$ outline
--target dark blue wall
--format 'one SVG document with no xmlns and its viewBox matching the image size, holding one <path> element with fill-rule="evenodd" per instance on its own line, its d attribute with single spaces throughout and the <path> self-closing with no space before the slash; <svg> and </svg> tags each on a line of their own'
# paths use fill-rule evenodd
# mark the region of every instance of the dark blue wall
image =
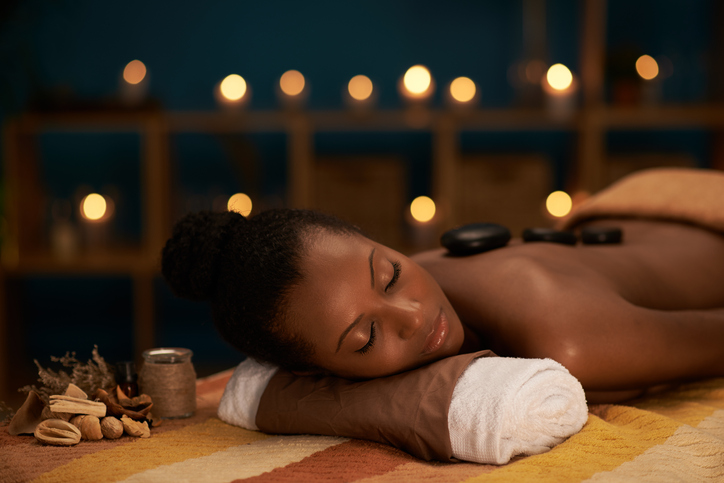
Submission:
<svg viewBox="0 0 724 483">
<path fill-rule="evenodd" d="M 230 72 L 242 75 L 252 87 L 251 109 L 276 108 L 275 85 L 283 71 L 294 68 L 303 72 L 311 86 L 310 109 L 343 108 L 341 93 L 349 78 L 362 72 L 373 80 L 380 93 L 379 107 L 390 108 L 401 105 L 395 82 L 411 64 L 426 64 L 439 84 L 434 104 L 441 105 L 440 88 L 461 74 L 477 82 L 482 107 L 506 107 L 516 104 L 516 93 L 507 76 L 510 66 L 523 58 L 523 2 L 509 0 L 389 1 L 240 1 L 236 0 L 168 1 L 30 0 L 5 4 L 0 16 L 0 121 L 41 100 L 98 102 L 116 96 L 122 68 L 132 59 L 141 59 L 149 69 L 150 95 L 168 109 L 215 109 L 212 87 Z M 86 354 L 95 340 L 109 345 L 100 349 L 112 359 L 127 357 L 131 312 L 128 280 L 66 281 L 48 277 L 25 282 L 25 322 L 29 355 L 41 359 L 73 349 Z M 674 73 L 663 82 L 663 102 L 699 102 L 708 99 L 713 0 L 610 0 L 607 39 L 609 52 L 632 51 L 670 58 Z M 139 237 L 138 137 L 131 134 L 48 134 L 42 138 L 43 174 L 50 198 L 70 198 L 81 183 L 99 191 L 109 186 L 121 193 L 116 222 L 119 235 L 132 240 Z M 228 141 L 212 135 L 190 134 L 172 137 L 182 195 L 208 204 L 213 196 L 247 188 L 252 181 L 237 174 L 230 165 L 229 142 L 241 143 L 263 168 L 259 180 L 262 194 L 271 200 L 283 197 L 285 141 L 282 135 L 262 134 Z M 314 139 L 320 154 L 394 152 L 408 158 L 414 167 L 409 189 L 411 197 L 429 191 L 429 136 L 425 134 L 371 134 L 320 134 Z M 162 345 L 195 345 L 203 362 L 234 361 L 233 353 L 215 338 L 205 307 L 175 301 L 159 281 L 159 331 Z M 533 151 L 546 153 L 556 166 L 558 188 L 562 186 L 573 155 L 575 138 L 567 133 L 463 134 L 462 149 L 472 152 Z M 547 0 L 548 63 L 562 62 L 578 72 L 581 2 L 577 0 Z M 686 131 L 677 133 L 614 134 L 609 139 L 611 151 L 661 149 L 691 152 L 702 166 L 708 165 L 708 132 Z M 57 320 L 104 328 L 97 336 L 39 338 L 30 334 L 54 333 L 47 326 Z"/>
</svg>

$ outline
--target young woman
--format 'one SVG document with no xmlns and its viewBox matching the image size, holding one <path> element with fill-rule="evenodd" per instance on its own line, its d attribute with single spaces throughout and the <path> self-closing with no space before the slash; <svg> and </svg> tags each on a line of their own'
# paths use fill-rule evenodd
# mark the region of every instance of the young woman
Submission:
<svg viewBox="0 0 724 483">
<path fill-rule="evenodd" d="M 588 225 L 614 225 L 624 230 L 624 243 L 612 245 L 569 245 L 513 242 L 506 247 L 467 257 L 449 257 L 442 248 L 409 257 L 365 237 L 357 228 L 324 214 L 303 210 L 272 210 L 247 218 L 233 212 L 189 214 L 176 225 L 163 253 L 163 274 L 177 296 L 210 301 L 216 326 L 224 339 L 247 355 L 302 374 L 327 373 L 347 378 L 374 378 L 402 372 L 458 353 L 489 349 L 502 356 L 551 358 L 563 364 L 584 386 L 590 402 L 621 399 L 636 394 L 630 391 L 687 379 L 724 375 L 724 236 L 704 228 L 672 222 L 622 219 L 592 222 Z"/>
</svg>

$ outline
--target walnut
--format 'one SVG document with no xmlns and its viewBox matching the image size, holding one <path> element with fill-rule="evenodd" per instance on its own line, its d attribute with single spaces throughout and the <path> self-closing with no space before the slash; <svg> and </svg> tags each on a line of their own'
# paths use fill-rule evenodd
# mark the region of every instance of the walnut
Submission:
<svg viewBox="0 0 724 483">
<path fill-rule="evenodd" d="M 100 421 L 98 417 L 90 415 L 86 415 L 82 420 L 80 430 L 82 439 L 90 440 L 92 441 L 99 440 L 103 438 L 103 434 L 101 428 Z"/>
<path fill-rule="evenodd" d="M 87 415 L 75 415 L 68 421 L 80 430 L 81 429 L 82 421 L 86 416 Z"/>
<path fill-rule="evenodd" d="M 48 419 L 38 424 L 34 433 L 35 438 L 41 443 L 45 444 L 67 446 L 77 444 L 81 438 L 81 431 L 73 425 L 60 419 Z"/>
<path fill-rule="evenodd" d="M 124 429 L 126 433 L 132 436 L 146 438 L 150 437 L 150 430 L 148 426 L 147 422 L 139 423 L 141 422 L 135 421 L 124 414 L 121 419 Z"/>
<path fill-rule="evenodd" d="M 111 439 L 116 439 L 120 438 L 123 434 L 124 428 L 123 423 L 118 419 L 112 416 L 107 416 L 102 419 L 100 423 L 101 431 L 104 437 Z"/>
</svg>

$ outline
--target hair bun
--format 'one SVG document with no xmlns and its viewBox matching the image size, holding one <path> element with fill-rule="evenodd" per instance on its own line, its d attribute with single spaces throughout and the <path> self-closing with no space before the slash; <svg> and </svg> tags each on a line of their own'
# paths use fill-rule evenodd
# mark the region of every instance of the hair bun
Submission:
<svg viewBox="0 0 724 483">
<path fill-rule="evenodd" d="M 175 224 L 172 236 L 167 242 L 162 253 L 162 274 L 177 296 L 193 300 L 206 300 L 213 296 L 216 286 L 217 274 L 220 258 L 229 237 L 245 227 L 247 220 L 239 213 L 228 211 L 216 213 L 207 211 L 187 214 Z"/>
</svg>

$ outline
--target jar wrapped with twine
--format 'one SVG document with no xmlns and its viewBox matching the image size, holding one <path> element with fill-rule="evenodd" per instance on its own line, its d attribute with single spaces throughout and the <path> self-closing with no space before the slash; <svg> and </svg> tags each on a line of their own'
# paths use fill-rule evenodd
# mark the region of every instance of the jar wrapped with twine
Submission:
<svg viewBox="0 0 724 483">
<path fill-rule="evenodd" d="M 139 376 L 139 384 L 142 392 L 150 396 L 153 402 L 152 415 L 163 418 L 183 418 L 192 416 L 196 408 L 196 374 L 191 359 L 193 351 L 183 348 L 155 348 L 143 352 L 143 364 Z"/>
</svg>

